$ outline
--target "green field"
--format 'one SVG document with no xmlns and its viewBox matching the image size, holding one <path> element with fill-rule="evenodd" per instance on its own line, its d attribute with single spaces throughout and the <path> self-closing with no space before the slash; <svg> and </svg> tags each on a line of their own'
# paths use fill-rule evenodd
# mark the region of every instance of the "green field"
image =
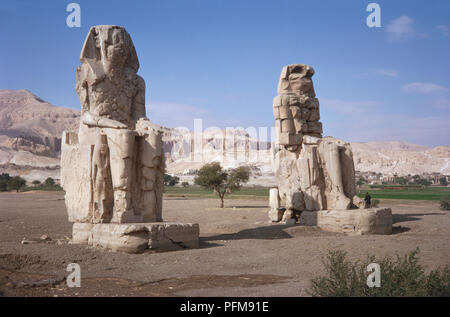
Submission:
<svg viewBox="0 0 450 317">
<path fill-rule="evenodd" d="M 431 187 L 421 188 L 411 187 L 413 188 L 404 187 L 401 189 L 388 189 L 381 187 L 374 188 L 356 190 L 359 197 L 363 197 L 367 191 L 373 199 L 395 199 L 418 200 L 430 200 L 439 201 L 443 196 L 449 200 L 450 200 L 450 187 Z M 172 187 L 166 186 L 164 192 L 166 196 L 182 196 L 196 198 L 219 198 L 213 191 L 198 187 L 190 186 L 185 188 L 181 187 Z M 244 187 L 234 193 L 226 195 L 224 199 L 268 199 L 269 195 L 269 188 L 263 187 Z M 33 191 L 37 190 L 50 191 L 61 190 L 60 186 L 51 187 L 44 186 L 40 187 L 27 187 L 22 189 L 21 191 Z"/>
<path fill-rule="evenodd" d="M 415 188 L 407 188 L 407 187 L 400 189 L 385 189 L 382 187 L 377 188 L 362 189 L 357 191 L 358 197 L 364 197 L 366 192 L 369 192 L 372 198 L 377 199 L 396 199 L 419 200 L 434 200 L 438 201 L 443 197 L 450 199 L 450 187 L 437 187 Z"/>
<path fill-rule="evenodd" d="M 414 188 L 392 189 L 373 188 L 369 189 L 362 189 L 357 191 L 358 197 L 364 197 L 365 193 L 368 191 L 373 199 L 396 199 L 419 200 L 433 200 L 438 201 L 443 197 L 450 199 L 450 187 L 429 187 L 427 188 Z M 186 197 L 199 198 L 218 198 L 212 191 L 197 187 L 190 186 L 186 188 L 180 187 L 165 187 L 165 193 L 167 197 L 181 195 Z M 261 187 L 255 187 L 251 188 L 244 188 L 224 197 L 227 199 L 237 199 L 241 198 L 256 199 L 268 199 L 269 195 L 269 188 Z"/>
<path fill-rule="evenodd" d="M 214 194 L 212 190 L 208 190 L 203 188 L 190 186 L 185 188 L 181 187 L 170 187 L 166 186 L 164 192 L 166 196 L 173 196 L 180 195 L 188 197 L 203 198 L 218 198 L 217 194 Z M 250 198 L 248 199 L 268 199 L 269 195 L 269 188 L 261 187 L 251 187 L 246 188 L 241 188 L 240 190 L 233 193 L 225 196 L 225 199 Z"/>
</svg>

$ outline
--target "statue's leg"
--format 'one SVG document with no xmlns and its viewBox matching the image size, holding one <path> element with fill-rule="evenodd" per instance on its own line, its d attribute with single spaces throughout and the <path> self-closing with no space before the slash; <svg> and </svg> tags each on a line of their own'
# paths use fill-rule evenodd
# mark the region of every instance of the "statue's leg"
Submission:
<svg viewBox="0 0 450 317">
<path fill-rule="evenodd" d="M 345 194 L 344 190 L 342 174 L 342 166 L 340 158 L 340 149 L 338 144 L 332 143 L 326 143 L 325 148 L 324 146 L 323 156 L 325 160 L 326 169 L 331 183 L 330 200 L 327 204 L 328 209 L 334 208 L 341 209 L 347 209 L 350 207 L 351 201 Z"/>
<path fill-rule="evenodd" d="M 162 140 L 160 134 L 151 130 L 146 132 L 145 135 L 139 138 L 139 163 L 140 169 L 138 172 L 140 195 L 139 200 L 144 223 L 145 222 L 158 222 L 162 221 L 162 205 L 163 183 L 163 172 L 161 172 L 162 164 Z"/>
<path fill-rule="evenodd" d="M 155 169 L 143 165 L 142 170 L 141 193 L 141 198 L 140 198 L 142 205 L 143 216 L 144 222 L 156 222 L 156 214 L 157 202 L 155 180 L 156 182 L 156 173 Z"/>
<path fill-rule="evenodd" d="M 340 159 L 342 167 L 342 176 L 344 191 L 347 197 L 351 198 L 355 196 L 356 192 L 355 187 L 356 187 L 355 180 L 355 171 L 352 150 L 348 147 L 346 147 L 340 151 Z"/>
<path fill-rule="evenodd" d="M 118 129 L 104 129 L 108 137 L 108 144 L 110 151 L 110 161 L 112 181 L 114 192 L 114 200 L 113 217 L 111 222 L 121 223 L 130 222 L 137 222 L 141 221 L 139 215 L 135 215 L 132 203 L 132 194 L 135 177 L 134 167 L 135 163 L 134 151 L 136 134 L 135 131 Z"/>
</svg>

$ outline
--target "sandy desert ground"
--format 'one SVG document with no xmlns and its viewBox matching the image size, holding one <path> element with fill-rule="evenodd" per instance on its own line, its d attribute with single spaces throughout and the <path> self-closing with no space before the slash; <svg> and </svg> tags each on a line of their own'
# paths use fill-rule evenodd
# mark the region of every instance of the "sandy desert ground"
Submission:
<svg viewBox="0 0 450 317">
<path fill-rule="evenodd" d="M 298 225 L 289 227 L 282 225 L 267 223 L 267 200 L 227 200 L 225 209 L 218 208 L 218 199 L 187 199 L 180 197 L 167 197 L 164 201 L 164 217 L 165 221 L 194 222 L 200 224 L 200 249 L 161 253 L 129 254 L 107 252 L 89 247 L 70 244 L 71 226 L 67 219 L 62 193 L 0 193 L 0 296 L 307 296 L 311 278 L 323 274 L 322 259 L 330 249 L 339 249 L 347 251 L 350 259 L 364 261 L 369 253 L 377 256 L 403 254 L 417 247 L 421 249 L 421 263 L 430 269 L 450 265 L 450 213 L 439 210 L 437 202 L 396 200 L 382 201 L 381 206 L 391 206 L 394 216 L 394 231 L 392 235 L 349 236 L 321 231 L 317 228 Z M 68 263 L 78 263 L 81 268 L 81 288 L 68 288 L 64 280 Z M 44 233 L 53 240 L 21 245 L 23 239 L 38 241 Z"/>
</svg>

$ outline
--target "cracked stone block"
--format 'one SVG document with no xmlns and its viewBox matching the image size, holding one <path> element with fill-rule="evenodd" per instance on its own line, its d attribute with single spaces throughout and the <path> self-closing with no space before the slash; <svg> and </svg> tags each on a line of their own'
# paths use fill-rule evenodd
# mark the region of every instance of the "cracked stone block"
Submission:
<svg viewBox="0 0 450 317">
<path fill-rule="evenodd" d="M 72 229 L 72 244 L 88 244 L 89 238 L 92 228 L 94 225 L 90 223 L 74 223 Z"/>
<path fill-rule="evenodd" d="M 332 210 L 322 210 L 317 212 L 317 224 L 322 230 L 334 232 L 359 235 L 370 234 L 392 234 L 392 212 L 390 208 L 371 208 L 369 209 Z"/>
<path fill-rule="evenodd" d="M 141 253 L 147 250 L 160 251 L 168 251 L 199 248 L 199 224 L 165 223 L 130 223 L 126 224 L 110 223 L 98 224 L 76 223 L 73 226 L 73 243 L 82 244 L 87 244 L 94 247 L 98 247 L 116 252 L 137 253 Z"/>
<path fill-rule="evenodd" d="M 162 251 L 186 249 L 194 249 L 199 247 L 199 243 L 198 239 L 199 235 L 199 224 L 164 223 L 147 224 L 146 226 L 149 231 L 148 247 L 153 250 Z"/>
</svg>

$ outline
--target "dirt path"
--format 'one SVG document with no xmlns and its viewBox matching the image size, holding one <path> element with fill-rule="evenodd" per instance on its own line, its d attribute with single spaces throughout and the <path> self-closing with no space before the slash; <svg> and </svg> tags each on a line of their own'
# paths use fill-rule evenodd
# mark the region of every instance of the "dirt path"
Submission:
<svg viewBox="0 0 450 317">
<path fill-rule="evenodd" d="M 321 261 L 329 249 L 339 249 L 347 251 L 351 259 L 365 260 L 368 253 L 380 256 L 397 252 L 402 254 L 417 247 L 421 249 L 421 261 L 428 269 L 450 264 L 450 213 L 439 210 L 437 202 L 392 200 L 382 202 L 381 206 L 391 206 L 394 216 L 394 234 L 387 236 L 370 235 L 366 236 L 348 236 L 321 231 L 317 228 L 298 225 L 291 227 L 267 223 L 267 202 L 259 200 L 228 200 L 224 211 L 217 207 L 219 200 L 170 198 L 164 200 L 164 221 L 195 222 L 200 224 L 201 238 L 199 249 L 173 252 L 134 255 L 108 252 L 84 246 L 68 244 L 72 224 L 68 223 L 62 193 L 0 193 L 0 295 L 11 296 L 233 296 L 305 296 L 311 278 L 324 273 Z M 81 266 L 82 288 L 68 289 L 64 278 L 68 263 L 77 263 Z M 38 240 L 44 234 L 50 236 L 52 241 L 27 244 L 21 244 L 23 237 L 31 241 Z"/>
</svg>

